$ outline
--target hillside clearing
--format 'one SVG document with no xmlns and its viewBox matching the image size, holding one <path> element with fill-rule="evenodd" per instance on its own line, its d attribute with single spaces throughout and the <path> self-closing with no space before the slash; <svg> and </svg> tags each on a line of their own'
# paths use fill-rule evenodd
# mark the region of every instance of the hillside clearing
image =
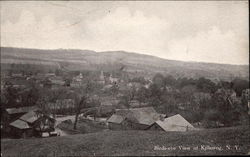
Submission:
<svg viewBox="0 0 250 157">
<path fill-rule="evenodd" d="M 28 139 L 1 139 L 1 148 L 3 156 L 16 156 L 20 155 L 29 156 L 40 156 L 47 155 L 51 156 L 56 155 L 61 156 L 65 155 L 69 156 L 82 155 L 84 156 L 89 155 L 94 155 L 98 156 L 109 155 L 121 156 L 128 155 L 150 155 L 148 156 L 157 155 L 236 155 L 247 154 L 250 149 L 250 131 L 246 125 L 245 127 L 231 128 L 210 129 L 201 131 L 181 132 L 141 131 L 108 131 L 86 134 L 80 134 L 67 136 L 35 139 L 36 138 Z M 168 150 L 154 150 L 155 147 L 160 147 Z M 179 146 L 186 147 L 185 150 L 181 150 Z M 198 147 L 198 150 L 192 150 L 193 147 Z M 187 146 L 191 148 L 191 150 L 187 150 Z M 205 146 L 209 150 L 205 150 Z M 222 149 L 220 151 L 216 148 Z M 173 150 L 175 146 L 176 150 Z M 210 150 L 215 149 L 217 150 Z"/>
<path fill-rule="evenodd" d="M 53 50 L 49 50 L 29 49 L 21 48 L 1 47 L 1 62 L 6 60 L 7 65 L 3 65 L 2 71 L 9 68 L 8 64 L 12 63 L 19 64 L 26 63 L 38 65 L 42 66 L 49 65 L 56 67 L 60 63 L 67 63 L 67 70 L 97 70 L 100 65 L 104 71 L 108 71 L 113 70 L 121 66 L 114 61 L 120 60 L 122 64 L 126 66 L 126 72 L 132 72 L 135 76 L 140 70 L 143 74 L 147 73 L 151 73 L 153 74 L 159 72 L 161 73 L 174 74 L 176 77 L 180 75 L 183 76 L 196 78 L 197 76 L 201 77 L 212 78 L 216 78 L 230 80 L 231 76 L 236 74 L 244 79 L 248 79 L 249 69 L 247 65 L 241 65 L 219 64 L 196 62 L 187 62 L 172 60 L 165 59 L 153 56 L 122 51 L 112 51 L 100 52 L 98 53 L 94 51 L 84 50 L 61 49 Z"/>
</svg>

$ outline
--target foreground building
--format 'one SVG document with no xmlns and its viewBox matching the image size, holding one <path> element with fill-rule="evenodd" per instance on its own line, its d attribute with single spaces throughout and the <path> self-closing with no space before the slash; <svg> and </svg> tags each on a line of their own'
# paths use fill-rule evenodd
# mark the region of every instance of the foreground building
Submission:
<svg viewBox="0 0 250 157">
<path fill-rule="evenodd" d="M 13 108 L 0 109 L 2 110 L 1 117 L 1 121 L 5 122 L 3 123 L 4 127 L 10 123 L 20 118 L 20 117 L 28 112 L 32 111 L 36 111 L 39 109 L 35 106 L 27 106 L 23 107 Z"/>
<path fill-rule="evenodd" d="M 55 124 L 56 120 L 51 117 L 47 115 L 41 114 L 36 106 L 27 106 L 25 107 L 13 108 L 9 108 L 2 110 L 1 119 L 1 131 L 7 135 L 10 136 L 18 138 L 23 138 L 41 135 L 44 131 L 49 133 L 54 131 Z"/>
<path fill-rule="evenodd" d="M 10 131 L 13 136 L 20 138 L 20 137 L 23 138 L 35 136 L 41 136 L 44 132 L 51 133 L 49 132 L 54 132 L 55 128 L 54 130 L 56 120 L 51 117 L 48 116 L 37 112 L 31 111 L 25 114 L 15 121 L 9 124 L 10 126 Z"/>
<path fill-rule="evenodd" d="M 17 119 L 19 120 L 13 121 L 15 122 L 10 123 L 10 129 L 9 133 L 13 136 L 19 138 L 21 137 L 24 138 L 28 137 L 33 136 L 33 132 L 32 127 L 29 126 L 28 123 L 27 123 L 24 121 Z"/>
<path fill-rule="evenodd" d="M 179 114 L 172 116 L 167 118 L 158 120 L 154 123 L 147 129 L 151 130 L 155 130 L 170 131 L 182 131 L 180 132 L 194 130 L 196 129 L 186 120 Z"/>
</svg>

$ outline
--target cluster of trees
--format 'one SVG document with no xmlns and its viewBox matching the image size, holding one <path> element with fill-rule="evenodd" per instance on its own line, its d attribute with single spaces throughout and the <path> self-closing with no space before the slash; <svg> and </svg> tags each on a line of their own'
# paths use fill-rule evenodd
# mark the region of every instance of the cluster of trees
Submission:
<svg viewBox="0 0 250 157">
<path fill-rule="evenodd" d="M 143 77 L 141 76 L 139 77 L 135 77 L 129 80 L 129 82 L 139 82 L 137 83 L 145 84 L 149 82 Z"/>
<path fill-rule="evenodd" d="M 147 103 L 155 107 L 160 112 L 167 114 L 181 113 L 185 117 L 192 122 L 203 122 L 206 127 L 215 127 L 221 125 L 225 126 L 229 126 L 241 124 L 247 122 L 248 118 L 247 113 L 247 101 L 241 98 L 242 91 L 249 88 L 249 81 L 244 80 L 237 78 L 230 82 L 222 81 L 215 83 L 208 79 L 204 78 L 195 79 L 189 78 L 179 78 L 177 79 L 169 75 L 164 77 L 162 74 L 156 74 L 153 78 L 152 83 L 147 89 L 143 86 L 136 90 L 132 87 L 125 95 L 124 104 L 129 104 L 128 102 L 133 99 L 137 100 L 141 103 Z M 140 82 L 139 80 L 144 80 L 143 79 L 133 79 L 137 81 L 135 82 Z M 143 84 L 144 81 L 140 83 Z M 236 96 L 234 95 L 236 92 Z"/>
<path fill-rule="evenodd" d="M 95 102 L 94 102 L 90 100 L 90 96 L 95 88 L 94 83 L 90 81 L 86 81 L 88 82 L 85 84 L 80 88 L 71 88 L 63 87 L 55 89 L 45 88 L 43 88 L 38 85 L 32 82 L 28 88 L 18 88 L 14 87 L 11 83 L 5 88 L 1 90 L 1 109 L 13 107 L 31 106 L 35 105 L 39 107 L 42 113 L 55 115 L 59 111 L 52 109 L 52 107 L 47 105 L 54 104 L 57 100 L 62 99 L 73 99 L 75 103 L 74 104 L 73 108 L 69 109 L 76 115 L 76 121 L 74 125 L 75 130 L 76 129 L 78 117 L 81 112 L 82 109 L 88 107 L 92 107 L 94 103 L 95 107 L 96 106 Z M 64 112 L 64 114 L 68 112 L 68 108 L 60 108 L 58 109 Z"/>
<path fill-rule="evenodd" d="M 9 83 L 5 89 L 1 90 L 1 104 L 2 106 L 11 107 L 26 106 L 30 106 L 34 105 L 39 98 L 39 91 L 37 87 L 34 83 L 29 83 L 30 87 L 26 89 L 14 88 L 12 83 Z"/>
</svg>

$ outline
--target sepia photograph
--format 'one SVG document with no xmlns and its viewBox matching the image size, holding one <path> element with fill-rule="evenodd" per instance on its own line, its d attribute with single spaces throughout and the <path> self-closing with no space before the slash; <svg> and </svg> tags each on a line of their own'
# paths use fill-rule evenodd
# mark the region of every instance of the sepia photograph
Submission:
<svg viewBox="0 0 250 157">
<path fill-rule="evenodd" d="M 249 75 L 249 4 L 248 0 L 212 1 L 187 0 L 183 1 L 135 1 L 72 1 L 0 1 L 0 21 L 1 87 L 1 157 L 30 156 L 144 156 L 201 156 L 250 155 L 250 98 Z"/>
</svg>

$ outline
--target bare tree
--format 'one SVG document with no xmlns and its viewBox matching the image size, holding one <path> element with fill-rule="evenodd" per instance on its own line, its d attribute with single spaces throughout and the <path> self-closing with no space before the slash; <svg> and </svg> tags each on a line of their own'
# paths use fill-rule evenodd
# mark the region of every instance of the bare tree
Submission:
<svg viewBox="0 0 250 157">
<path fill-rule="evenodd" d="M 76 131 L 77 127 L 78 119 L 82 109 L 87 107 L 87 103 L 89 99 L 89 96 L 92 91 L 92 85 L 90 81 L 88 80 L 85 86 L 82 86 L 78 91 L 77 89 L 77 94 L 76 92 L 74 96 L 75 98 L 75 117 L 74 128 Z"/>
<path fill-rule="evenodd" d="M 61 105 L 59 104 L 57 104 L 57 100 L 61 99 L 63 96 L 64 94 L 65 96 L 67 92 L 64 88 L 60 88 L 56 90 L 52 90 L 49 95 L 49 100 L 52 104 L 53 105 L 53 109 L 52 113 L 54 118 L 55 118 L 56 110 L 58 107 L 57 105 Z M 60 108 L 62 108 L 62 106 L 59 107 Z"/>
<path fill-rule="evenodd" d="M 84 108 L 84 105 L 85 107 L 87 103 L 87 99 L 88 99 L 86 95 L 81 95 L 83 96 L 76 96 L 75 107 L 75 118 L 74 127 L 75 131 L 77 129 L 77 125 L 78 119 L 82 109 Z"/>
<path fill-rule="evenodd" d="M 40 94 L 40 97 L 37 102 L 36 104 L 40 109 L 42 113 L 47 114 L 52 114 L 55 119 L 56 109 L 58 109 L 58 105 L 56 104 L 57 100 L 65 97 L 67 93 L 67 92 L 64 88 L 60 88 L 56 90 L 54 90 L 44 89 L 40 91 L 39 96 Z"/>
<path fill-rule="evenodd" d="M 40 98 L 39 99 L 36 104 L 40 110 L 41 113 L 44 114 L 50 114 L 51 112 L 51 111 L 48 106 L 47 103 L 48 105 L 49 100 L 47 96 L 44 96 Z"/>
</svg>

